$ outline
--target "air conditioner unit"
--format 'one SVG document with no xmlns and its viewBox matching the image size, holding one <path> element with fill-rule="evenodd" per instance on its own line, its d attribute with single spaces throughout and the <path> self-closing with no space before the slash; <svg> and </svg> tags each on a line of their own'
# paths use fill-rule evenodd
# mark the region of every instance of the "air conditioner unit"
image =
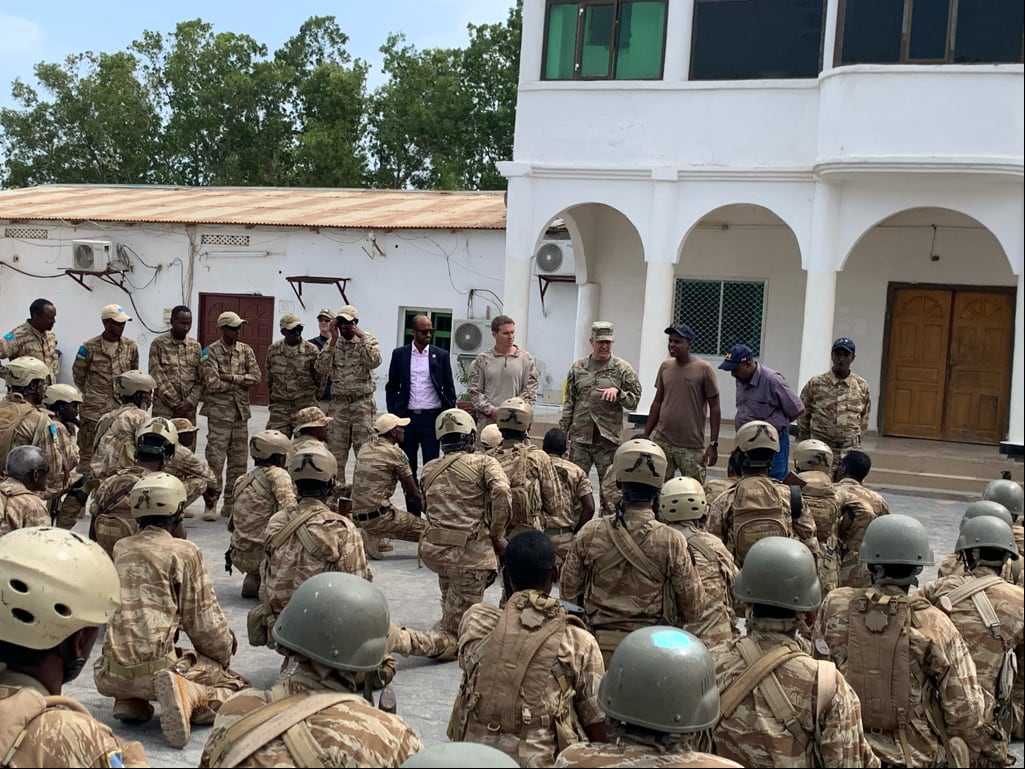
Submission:
<svg viewBox="0 0 1025 769">
<path fill-rule="evenodd" d="M 544 240 L 540 245 L 535 255 L 535 274 L 542 276 L 575 276 L 576 273 L 571 240 Z"/>
<path fill-rule="evenodd" d="M 112 246 L 111 241 L 91 240 L 73 240 L 72 244 L 73 260 L 73 269 L 78 270 L 96 272 L 105 272 L 111 260 Z"/>
<path fill-rule="evenodd" d="M 454 321 L 452 333 L 452 353 L 458 356 L 474 356 L 485 350 L 491 342 L 490 329 L 490 320 L 460 319 Z"/>
</svg>

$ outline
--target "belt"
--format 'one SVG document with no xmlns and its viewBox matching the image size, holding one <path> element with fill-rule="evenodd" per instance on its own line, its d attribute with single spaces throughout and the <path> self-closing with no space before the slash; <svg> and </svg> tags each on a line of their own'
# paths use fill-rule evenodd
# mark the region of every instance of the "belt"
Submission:
<svg viewBox="0 0 1025 769">
<path fill-rule="evenodd" d="M 271 405 L 285 405 L 293 407 L 299 405 L 315 405 L 314 399 L 309 397 L 290 399 L 272 399 L 270 402 Z"/>
<path fill-rule="evenodd" d="M 370 393 L 363 394 L 353 395 L 337 394 L 333 394 L 332 399 L 336 401 L 343 401 L 351 403 L 361 401 L 370 398 L 372 394 Z"/>
<path fill-rule="evenodd" d="M 352 516 L 352 520 L 365 522 L 373 520 L 392 511 L 391 508 L 383 507 L 379 509 L 368 513 L 354 514 Z"/>
<path fill-rule="evenodd" d="M 439 413 L 443 410 L 439 407 L 435 408 L 421 409 L 408 409 L 408 413 L 413 415 L 434 414 Z"/>
<path fill-rule="evenodd" d="M 860 445 L 860 437 L 855 439 L 840 441 L 836 441 L 824 440 L 825 443 L 834 449 L 845 449 Z"/>
<path fill-rule="evenodd" d="M 560 535 L 568 533 L 572 533 L 574 529 L 572 526 L 561 526 L 557 527 L 549 527 L 544 530 L 544 533 L 551 536 Z"/>
<path fill-rule="evenodd" d="M 134 679 L 154 674 L 172 667 L 178 658 L 177 653 L 173 650 L 163 657 L 136 665 L 130 666 L 122 666 L 112 659 L 107 659 L 107 666 L 110 673 L 119 677 Z"/>
</svg>

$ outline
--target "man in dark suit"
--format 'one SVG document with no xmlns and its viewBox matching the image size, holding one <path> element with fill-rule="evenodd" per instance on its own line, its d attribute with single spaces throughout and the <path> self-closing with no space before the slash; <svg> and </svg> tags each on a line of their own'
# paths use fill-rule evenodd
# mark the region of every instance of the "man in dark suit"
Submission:
<svg viewBox="0 0 1025 769">
<path fill-rule="evenodd" d="M 411 420 L 405 431 L 403 450 L 408 458 L 415 478 L 417 471 L 417 450 L 422 451 L 423 465 L 440 455 L 439 443 L 435 435 L 435 420 L 442 411 L 455 406 L 456 395 L 449 352 L 430 343 L 434 329 L 431 321 L 426 315 L 417 315 L 412 319 L 413 343 L 393 350 L 386 387 L 386 399 L 388 412 Z"/>
</svg>

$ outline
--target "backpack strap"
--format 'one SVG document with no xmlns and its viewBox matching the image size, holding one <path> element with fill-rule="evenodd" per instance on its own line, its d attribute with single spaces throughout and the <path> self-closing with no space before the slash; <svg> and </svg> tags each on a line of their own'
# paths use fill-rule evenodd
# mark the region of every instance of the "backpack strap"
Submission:
<svg viewBox="0 0 1025 769">
<path fill-rule="evenodd" d="M 993 574 L 982 577 L 974 577 L 968 580 L 946 595 L 946 597 L 951 606 L 955 606 L 965 599 L 975 596 L 978 592 L 983 591 L 989 587 L 1004 581 L 999 575 Z"/>
<path fill-rule="evenodd" d="M 604 521 L 607 530 L 616 549 L 623 558 L 629 562 L 651 581 L 663 582 L 667 577 L 662 571 L 641 549 L 630 533 L 622 526 L 615 526 L 612 518 L 605 517 Z"/>
<path fill-rule="evenodd" d="M 697 537 L 687 538 L 688 547 L 699 553 L 710 563 L 719 565 L 719 558 L 711 546 Z"/>
<path fill-rule="evenodd" d="M 721 719 L 729 717 L 744 699 L 759 687 L 775 717 L 783 724 L 804 750 L 810 739 L 798 723 L 795 711 L 773 671 L 782 664 L 804 654 L 799 650 L 793 650 L 783 646 L 776 647 L 764 654 L 753 639 L 746 637 L 737 644 L 738 651 L 748 666 L 742 674 L 728 685 L 720 694 Z"/>
<path fill-rule="evenodd" d="M 53 709 L 62 709 L 91 715 L 87 708 L 71 698 L 60 695 L 49 695 L 44 697 L 33 689 L 23 687 L 13 699 L 17 701 L 16 707 L 26 708 L 21 711 L 22 715 L 33 714 L 24 723 L 23 727 L 12 740 L 8 748 L 0 757 L 0 767 L 8 767 L 14 759 L 16 754 L 22 745 L 30 727 L 37 719 L 47 711 Z"/>
<path fill-rule="evenodd" d="M 267 546 L 271 550 L 275 550 L 279 547 L 301 526 L 307 522 L 321 510 L 314 508 L 295 516 L 281 529 L 270 539 Z M 304 538 L 303 543 L 305 547 L 307 542 Z"/>
<path fill-rule="evenodd" d="M 823 715 L 826 708 L 834 699 L 837 691 L 837 668 L 831 661 L 822 660 L 817 661 L 815 691 L 815 702 L 813 716 L 815 739 L 813 750 L 819 766 L 826 766 L 821 754 L 820 746 L 823 742 L 822 735 L 822 729 Z"/>
<path fill-rule="evenodd" d="M 433 468 L 429 474 L 424 474 L 421 479 L 421 486 L 425 489 L 433 484 L 443 471 L 452 465 L 462 454 L 462 452 L 447 455 L 441 459 L 437 465 Z"/>
</svg>

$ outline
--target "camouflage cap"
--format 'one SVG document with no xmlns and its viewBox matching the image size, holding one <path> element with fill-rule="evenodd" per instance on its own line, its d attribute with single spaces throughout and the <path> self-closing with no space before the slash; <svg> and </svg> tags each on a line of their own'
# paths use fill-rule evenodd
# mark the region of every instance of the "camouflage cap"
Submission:
<svg viewBox="0 0 1025 769">
<path fill-rule="evenodd" d="M 606 321 L 594 321 L 591 327 L 591 337 L 592 341 L 615 341 L 614 323 Z"/>
<path fill-rule="evenodd" d="M 317 321 L 324 320 L 333 320 L 335 316 L 335 312 L 331 309 L 323 308 L 318 311 L 317 316 Z"/>
<path fill-rule="evenodd" d="M 325 414 L 319 407 L 311 406 L 299 410 L 295 415 L 296 423 L 295 432 L 310 427 L 325 427 L 334 419 Z"/>
<path fill-rule="evenodd" d="M 339 309 L 336 316 L 348 321 L 355 321 L 359 319 L 359 313 L 357 308 L 348 304 Z"/>
<path fill-rule="evenodd" d="M 287 313 L 282 315 L 279 321 L 279 330 L 291 330 L 303 325 L 300 317 L 293 313 Z"/>
<path fill-rule="evenodd" d="M 227 311 L 220 314 L 217 319 L 217 327 L 225 327 L 236 328 L 247 322 L 236 313 L 231 311 Z"/>
</svg>

